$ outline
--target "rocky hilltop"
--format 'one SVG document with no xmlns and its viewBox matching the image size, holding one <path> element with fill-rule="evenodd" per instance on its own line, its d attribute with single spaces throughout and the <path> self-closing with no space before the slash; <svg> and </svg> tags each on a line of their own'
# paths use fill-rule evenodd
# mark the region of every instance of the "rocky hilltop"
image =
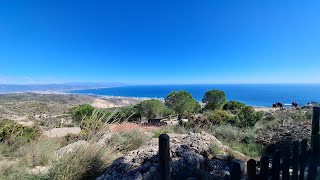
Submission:
<svg viewBox="0 0 320 180">
<path fill-rule="evenodd" d="M 177 134 L 170 134 L 170 146 L 171 150 L 170 152 L 172 160 L 171 167 L 171 175 L 173 179 L 188 179 L 192 178 L 209 179 L 220 179 L 229 174 L 231 164 L 232 160 L 223 154 L 227 153 L 231 153 L 241 162 L 245 162 L 248 158 L 240 153 L 235 151 L 224 145 L 212 135 L 203 132 L 201 133 Z M 159 156 L 158 155 L 158 139 L 154 138 L 137 150 L 131 151 L 126 155 L 116 160 L 106 171 L 101 177 L 97 178 L 97 180 L 116 180 L 121 179 L 125 180 L 130 179 L 140 180 L 145 179 L 154 179 L 159 176 L 158 171 Z M 212 152 L 209 147 L 214 145 L 220 149 L 220 152 Z M 215 156 L 215 158 L 212 157 L 212 153 L 221 153 L 221 155 Z"/>
</svg>

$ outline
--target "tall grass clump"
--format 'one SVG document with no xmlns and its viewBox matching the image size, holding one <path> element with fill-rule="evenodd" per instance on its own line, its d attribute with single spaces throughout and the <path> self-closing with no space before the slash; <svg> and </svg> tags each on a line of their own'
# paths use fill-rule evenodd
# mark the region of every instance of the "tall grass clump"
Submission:
<svg viewBox="0 0 320 180">
<path fill-rule="evenodd" d="M 91 180 L 89 179 L 94 179 L 101 175 L 107 166 L 111 164 L 116 157 L 115 148 L 107 146 L 101 146 L 97 144 L 92 143 L 78 148 L 72 152 L 65 155 L 54 162 L 48 173 L 45 177 L 45 179 L 51 180 L 71 180 L 86 179 Z"/>
<path fill-rule="evenodd" d="M 255 129 L 249 128 L 240 128 L 230 125 L 223 125 L 219 126 L 216 126 L 211 128 L 211 131 L 217 138 L 227 142 L 236 142 L 241 143 L 239 142 L 245 143 L 254 142 L 256 138 L 257 134 L 256 135 Z"/>
<path fill-rule="evenodd" d="M 86 143 L 80 146 L 75 147 L 71 152 L 64 154 L 54 161 L 48 173 L 44 178 L 49 180 L 72 180 L 85 179 L 87 180 L 94 179 L 101 175 L 106 168 L 118 157 L 120 152 L 126 152 L 140 147 L 147 139 L 143 133 L 136 131 L 120 132 L 113 135 L 104 143 L 98 143 L 105 135 L 109 133 L 109 125 L 111 117 L 106 117 L 107 115 L 99 112 L 99 110 L 95 110 L 90 117 L 83 119 L 81 123 L 82 135 L 85 136 Z"/>
<path fill-rule="evenodd" d="M 38 140 L 27 144 L 18 148 L 15 153 L 14 153 L 16 157 L 20 157 L 22 161 L 28 165 L 30 167 L 43 166 L 47 166 L 52 163 L 51 162 L 54 154 L 61 146 L 60 145 L 60 139 L 42 137 L 44 138 L 42 138 Z"/>
</svg>

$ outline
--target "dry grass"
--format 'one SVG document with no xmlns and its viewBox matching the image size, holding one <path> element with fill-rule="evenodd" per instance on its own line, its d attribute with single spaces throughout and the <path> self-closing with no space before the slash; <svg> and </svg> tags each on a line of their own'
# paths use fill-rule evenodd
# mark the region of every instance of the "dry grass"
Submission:
<svg viewBox="0 0 320 180">
<path fill-rule="evenodd" d="M 64 138 L 46 138 L 42 137 L 36 141 L 25 144 L 12 151 L 10 146 L 4 144 L 0 144 L 0 179 L 19 179 L 23 180 L 34 179 L 54 179 L 58 180 L 87 179 L 94 179 L 101 175 L 106 168 L 110 164 L 123 153 L 140 147 L 147 139 L 145 135 L 138 131 L 131 131 L 119 132 L 113 135 L 107 143 L 99 143 L 99 140 L 109 133 L 110 133 L 108 121 L 109 118 L 99 115 L 99 111 L 95 111 L 92 116 L 86 120 L 89 121 L 88 125 L 85 129 L 87 146 L 82 146 L 78 147 L 69 153 L 62 154 L 60 157 L 56 155 L 57 151 L 61 146 L 62 144 L 67 145 Z M 30 173 L 33 168 L 38 166 L 45 167 L 49 167 L 49 171 L 45 174 L 39 174 L 35 175 Z M 106 118 L 108 122 L 104 122 Z"/>
</svg>

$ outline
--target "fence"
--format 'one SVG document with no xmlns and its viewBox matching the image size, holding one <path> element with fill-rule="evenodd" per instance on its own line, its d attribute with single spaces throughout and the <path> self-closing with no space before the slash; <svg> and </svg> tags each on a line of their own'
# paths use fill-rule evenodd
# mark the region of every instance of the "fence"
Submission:
<svg viewBox="0 0 320 180">
<path fill-rule="evenodd" d="M 297 180 L 316 180 L 317 176 L 317 169 L 319 164 L 320 156 L 320 144 L 319 125 L 319 121 L 320 107 L 314 107 L 313 110 L 312 126 L 311 143 L 311 149 L 308 149 L 308 141 L 305 139 L 301 141 L 297 141 L 293 142 L 292 146 L 292 150 L 288 152 L 281 152 L 277 150 L 274 152 L 272 156 L 262 156 L 259 162 L 252 159 L 247 162 L 247 174 L 246 179 L 251 180 L 266 180 L 270 179 L 275 180 L 290 180 L 288 179 Z M 159 171 L 161 180 L 170 180 L 170 166 L 169 135 L 164 134 L 159 137 Z M 244 173 L 241 169 L 242 164 L 240 162 L 234 161 L 230 173 L 230 180 L 238 180 L 243 179 L 243 175 Z M 308 170 L 306 173 L 306 169 Z"/>
</svg>

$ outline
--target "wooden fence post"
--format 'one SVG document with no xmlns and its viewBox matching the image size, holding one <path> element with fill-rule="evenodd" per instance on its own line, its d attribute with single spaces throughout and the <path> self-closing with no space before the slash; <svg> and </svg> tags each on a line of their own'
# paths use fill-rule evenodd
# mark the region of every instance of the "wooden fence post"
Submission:
<svg viewBox="0 0 320 180">
<path fill-rule="evenodd" d="M 240 180 L 242 177 L 241 163 L 237 161 L 233 161 L 232 164 L 230 175 L 231 176 L 231 180 Z"/>
<path fill-rule="evenodd" d="M 300 169 L 299 180 L 304 180 L 306 163 L 307 159 L 307 141 L 308 143 L 307 139 L 303 139 L 301 142 L 300 151 L 301 151 L 300 155 L 300 159 L 298 160 L 300 160 L 299 165 L 300 163 Z"/>
<path fill-rule="evenodd" d="M 282 180 L 289 180 L 290 178 L 289 167 L 290 169 L 290 156 L 291 155 L 287 154 L 283 157 L 282 168 Z"/>
<path fill-rule="evenodd" d="M 170 155 L 170 139 L 168 135 L 167 134 L 163 134 L 159 136 L 159 169 L 160 179 L 163 180 L 170 180 L 170 160 L 171 162 Z"/>
<path fill-rule="evenodd" d="M 247 162 L 247 170 L 248 180 L 256 180 L 256 167 L 257 165 L 255 160 L 251 159 Z"/>
<path fill-rule="evenodd" d="M 270 173 L 269 172 L 269 156 L 262 156 L 260 160 L 260 168 L 259 179 L 263 180 L 267 180 L 270 178 L 268 178 Z"/>
<path fill-rule="evenodd" d="M 279 180 L 280 178 L 280 151 L 278 150 L 276 150 L 273 155 L 272 162 L 272 180 Z"/>
<path fill-rule="evenodd" d="M 309 161 L 308 176 L 308 180 L 311 180 L 316 179 L 317 169 L 318 163 L 319 165 L 320 142 L 319 127 L 319 123 L 320 107 L 313 107 L 312 129 L 311 142 L 312 155 L 310 163 Z"/>
<path fill-rule="evenodd" d="M 298 180 L 298 176 L 299 160 L 299 141 L 295 141 L 293 142 L 292 155 L 292 171 L 293 169 L 292 176 L 292 180 Z"/>
<path fill-rule="evenodd" d="M 312 148 L 314 158 L 318 159 L 317 160 L 318 163 L 319 161 L 320 146 L 319 133 L 319 125 L 320 107 L 313 107 L 312 127 L 311 146 L 311 150 Z"/>
</svg>

